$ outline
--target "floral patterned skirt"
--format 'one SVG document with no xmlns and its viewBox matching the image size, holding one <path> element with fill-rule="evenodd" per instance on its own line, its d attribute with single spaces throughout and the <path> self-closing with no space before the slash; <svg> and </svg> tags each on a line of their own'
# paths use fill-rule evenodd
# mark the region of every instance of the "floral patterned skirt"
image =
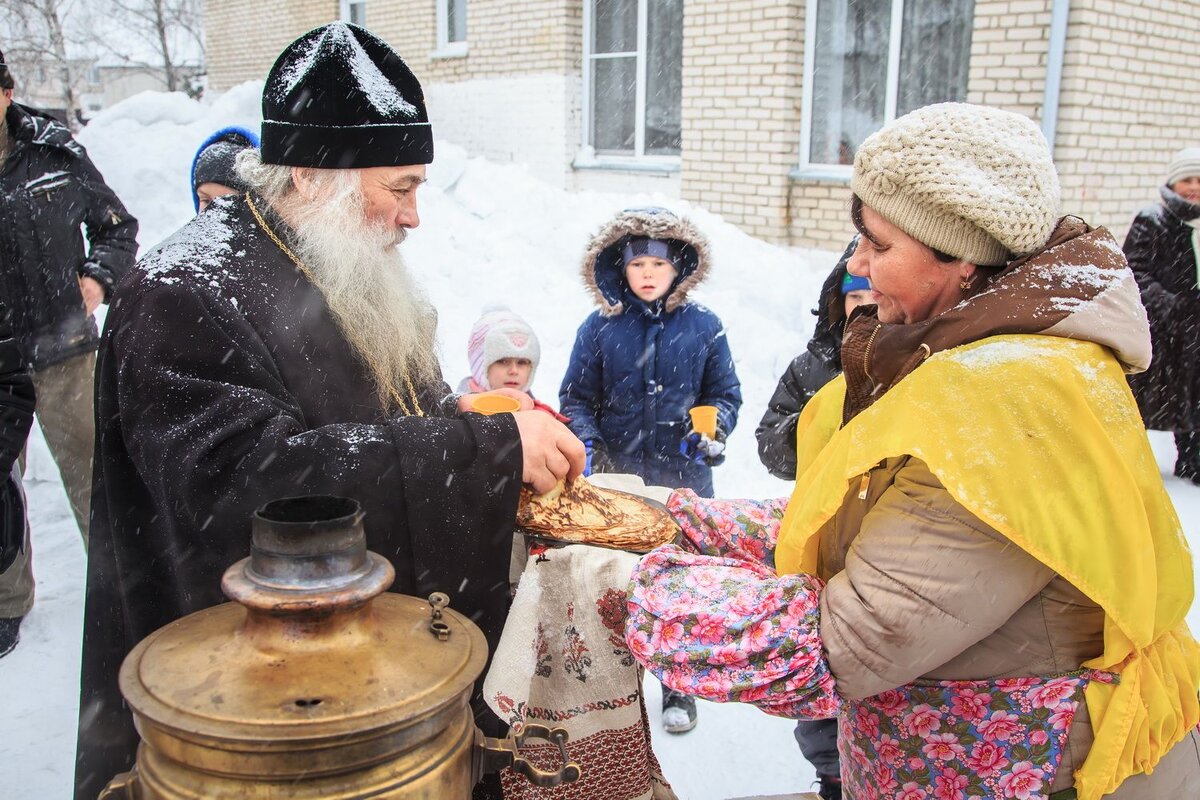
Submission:
<svg viewBox="0 0 1200 800">
<path fill-rule="evenodd" d="M 1115 675 L 1085 670 L 1058 676 L 974 681 L 919 681 L 860 701 L 846 702 L 839 720 L 839 750 L 841 755 L 844 795 L 849 800 L 964 800 L 968 798 L 1045 800 L 1056 773 L 1075 713 L 1090 680 L 1113 682 Z"/>
</svg>

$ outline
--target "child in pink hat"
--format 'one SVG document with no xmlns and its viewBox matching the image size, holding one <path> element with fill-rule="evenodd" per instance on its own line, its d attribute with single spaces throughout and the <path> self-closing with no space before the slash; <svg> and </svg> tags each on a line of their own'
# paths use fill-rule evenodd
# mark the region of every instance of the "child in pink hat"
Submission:
<svg viewBox="0 0 1200 800">
<path fill-rule="evenodd" d="M 471 374 L 463 379 L 458 388 L 459 393 L 485 392 L 503 388 L 524 392 L 533 400 L 535 408 L 551 414 L 564 423 L 568 420 L 551 407 L 537 400 L 530 390 L 540 357 L 540 346 L 538 338 L 528 323 L 505 305 L 489 305 L 484 308 L 481 317 L 473 324 L 468 340 L 467 351 Z"/>
</svg>

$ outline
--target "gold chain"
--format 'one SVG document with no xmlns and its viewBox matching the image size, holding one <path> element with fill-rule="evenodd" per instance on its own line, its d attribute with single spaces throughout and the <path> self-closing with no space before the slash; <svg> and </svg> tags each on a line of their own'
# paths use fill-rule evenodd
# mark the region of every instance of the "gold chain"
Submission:
<svg viewBox="0 0 1200 800">
<path fill-rule="evenodd" d="M 290 259 L 305 278 L 313 285 L 317 285 L 310 271 L 270 227 L 256 206 L 249 192 L 245 194 L 247 205 L 259 226 L 282 252 Z M 389 388 L 390 396 L 404 415 L 421 417 L 425 416 L 418 400 L 417 393 L 409 375 L 405 374 L 404 379 L 412 404 L 413 411 L 393 386 Z"/>
</svg>

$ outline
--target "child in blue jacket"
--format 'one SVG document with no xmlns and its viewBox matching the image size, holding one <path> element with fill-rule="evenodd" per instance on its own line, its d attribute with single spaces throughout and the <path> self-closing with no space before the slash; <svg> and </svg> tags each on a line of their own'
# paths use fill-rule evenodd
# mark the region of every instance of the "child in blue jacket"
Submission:
<svg viewBox="0 0 1200 800">
<path fill-rule="evenodd" d="M 593 470 L 636 474 L 652 485 L 690 488 L 705 497 L 713 496 L 712 467 L 722 462 L 725 437 L 733 430 L 742 401 L 740 387 L 722 323 L 712 311 L 688 299 L 688 294 L 711 270 L 709 242 L 690 222 L 661 207 L 622 211 L 592 238 L 582 262 L 583 277 L 600 307 L 580 327 L 560 393 L 560 407 L 574 433 L 588 445 Z M 717 433 L 712 439 L 694 432 L 687 412 L 698 404 L 718 407 Z"/>
<path fill-rule="evenodd" d="M 712 467 L 723 461 L 724 440 L 733 429 L 743 399 L 722 322 L 712 311 L 687 299 L 688 292 L 706 278 L 711 266 L 708 240 L 689 222 L 660 207 L 622 211 L 592 238 L 582 262 L 583 277 L 599 307 L 580 327 L 560 392 L 560 407 L 574 433 L 587 444 L 589 472 L 635 473 L 651 485 L 691 488 L 702 496 L 713 497 Z M 667 733 L 684 733 L 697 725 L 695 699 L 664 686 L 662 724 Z M 699 404 L 718 408 L 716 434 L 712 438 L 693 431 L 688 411 Z"/>
</svg>

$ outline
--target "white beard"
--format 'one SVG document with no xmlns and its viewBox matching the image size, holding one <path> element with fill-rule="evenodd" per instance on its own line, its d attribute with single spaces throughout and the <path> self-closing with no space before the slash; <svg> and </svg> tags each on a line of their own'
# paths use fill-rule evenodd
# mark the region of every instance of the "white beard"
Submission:
<svg viewBox="0 0 1200 800">
<path fill-rule="evenodd" d="M 324 298 L 342 332 L 373 377 L 381 404 L 390 412 L 416 412 L 413 390 L 441 383 L 442 377 L 436 351 L 436 313 L 421 288 L 416 284 L 396 247 L 405 237 L 405 229 L 392 230 L 366 221 L 358 171 L 332 171 L 323 177 L 315 198 L 307 201 L 294 192 L 277 209 L 295 232 L 295 251 Z"/>
</svg>

